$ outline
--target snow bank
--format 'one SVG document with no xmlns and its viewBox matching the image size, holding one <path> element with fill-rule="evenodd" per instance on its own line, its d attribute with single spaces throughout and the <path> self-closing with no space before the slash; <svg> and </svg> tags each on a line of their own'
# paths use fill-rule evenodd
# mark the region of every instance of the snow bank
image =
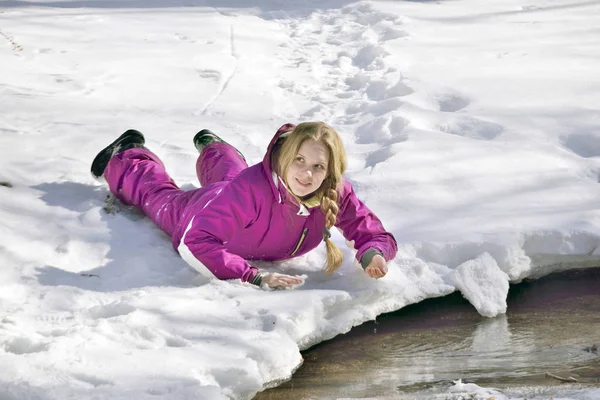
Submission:
<svg viewBox="0 0 600 400">
<path fill-rule="evenodd" d="M 0 366 L 0 391 L 6 399 L 120 399 L 251 398 L 256 392 L 289 378 L 302 361 L 300 351 L 380 315 L 426 299 L 460 291 L 484 317 L 505 313 L 508 284 L 569 268 L 596 266 L 600 256 L 599 161 L 600 142 L 598 52 L 594 29 L 599 5 L 562 0 L 555 5 L 535 4 L 526 0 L 479 2 L 468 0 L 448 2 L 248 1 L 194 2 L 179 4 L 128 1 L 2 2 L 0 6 L 0 183 L 0 244 Z M 399 241 L 400 250 L 385 279 L 372 281 L 354 264 L 352 249 L 345 249 L 346 262 L 333 276 L 323 275 L 324 248 L 290 262 L 261 266 L 307 276 L 306 284 L 294 291 L 266 292 L 239 282 L 208 281 L 194 273 L 172 249 L 169 239 L 140 214 L 125 209 L 113 215 L 104 211 L 107 190 L 89 177 L 89 164 L 97 152 L 127 128 L 137 128 L 146 134 L 148 146 L 162 158 L 173 177 L 186 189 L 195 187 L 193 135 L 201 128 L 210 128 L 241 149 L 251 163 L 259 162 L 274 131 L 283 123 L 320 119 L 333 124 L 343 136 L 349 155 L 348 175 L 360 197 L 377 213 Z M 341 247 L 345 243 L 338 233 L 333 237 Z"/>
</svg>

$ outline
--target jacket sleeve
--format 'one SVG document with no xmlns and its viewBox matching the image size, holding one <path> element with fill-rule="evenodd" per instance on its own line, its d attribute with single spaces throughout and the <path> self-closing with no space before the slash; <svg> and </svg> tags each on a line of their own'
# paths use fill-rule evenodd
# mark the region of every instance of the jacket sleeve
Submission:
<svg viewBox="0 0 600 400">
<path fill-rule="evenodd" d="M 357 251 L 356 258 L 362 264 L 362 259 L 366 252 L 370 256 L 369 261 L 374 256 L 372 250 L 383 255 L 386 261 L 390 261 L 396 256 L 397 250 L 397 244 L 393 235 L 386 231 L 378 217 L 363 203 L 359 200 L 354 191 L 350 182 L 344 180 L 343 187 L 340 193 L 340 208 L 335 226 L 341 229 L 345 238 L 350 241 L 354 241 L 354 246 Z"/>
<path fill-rule="evenodd" d="M 194 216 L 188 225 L 182 238 L 178 250 L 181 256 L 194 268 L 200 272 L 206 274 L 207 270 L 218 279 L 240 279 L 245 282 L 260 284 L 260 278 L 257 268 L 253 267 L 241 257 L 228 251 L 224 245 L 233 235 L 251 224 L 258 216 L 257 204 L 251 190 L 239 180 L 235 179 L 228 184 L 199 211 Z"/>
</svg>

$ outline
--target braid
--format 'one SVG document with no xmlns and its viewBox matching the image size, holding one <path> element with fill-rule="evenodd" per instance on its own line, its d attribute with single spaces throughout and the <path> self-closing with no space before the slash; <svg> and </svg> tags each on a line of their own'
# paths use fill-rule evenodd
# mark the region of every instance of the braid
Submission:
<svg viewBox="0 0 600 400">
<path fill-rule="evenodd" d="M 339 211 L 338 202 L 339 198 L 338 191 L 343 185 L 343 175 L 347 166 L 345 150 L 341 138 L 334 128 L 322 122 L 303 122 L 292 128 L 284 126 L 280 130 L 290 128 L 289 132 L 280 135 L 271 154 L 271 164 L 274 171 L 283 178 L 285 183 L 289 186 L 286 181 L 288 171 L 298 154 L 300 148 L 306 140 L 312 140 L 320 142 L 327 148 L 328 153 L 327 172 L 326 177 L 315 194 L 321 196 L 321 210 L 325 216 L 325 224 L 323 235 L 327 251 L 327 262 L 324 269 L 327 273 L 331 274 L 341 266 L 343 259 L 342 251 L 330 239 L 331 235 L 329 230 L 335 225 Z M 303 200 L 292 193 L 299 204 Z"/>
<path fill-rule="evenodd" d="M 325 269 L 327 273 L 331 274 L 340 267 L 343 260 L 343 255 L 341 251 L 330 239 L 329 231 L 335 224 L 339 210 L 339 207 L 337 203 L 338 197 L 337 191 L 333 188 L 330 188 L 325 191 L 322 198 L 321 209 L 325 215 L 326 219 L 326 230 L 324 236 L 326 244 L 327 256 L 327 263 Z"/>
<path fill-rule="evenodd" d="M 322 199 L 321 209 L 326 216 L 326 227 L 329 231 L 334 225 L 339 211 L 338 203 L 337 205 L 338 194 L 336 190 L 332 188 L 328 188 L 325 192 Z"/>
</svg>

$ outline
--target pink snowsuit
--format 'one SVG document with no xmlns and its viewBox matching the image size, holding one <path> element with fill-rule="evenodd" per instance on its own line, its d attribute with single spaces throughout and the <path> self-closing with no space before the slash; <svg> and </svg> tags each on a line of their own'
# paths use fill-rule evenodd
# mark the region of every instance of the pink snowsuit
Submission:
<svg viewBox="0 0 600 400">
<path fill-rule="evenodd" d="M 197 160 L 196 170 L 202 188 L 189 191 L 181 190 L 168 175 L 163 164 L 156 155 L 144 148 L 134 148 L 118 153 L 111 158 L 104 173 L 110 189 L 124 204 L 133 205 L 140 209 L 161 229 L 172 237 L 173 246 L 188 263 L 202 274 L 220 279 L 240 279 L 245 282 L 252 282 L 259 271 L 245 260 L 283 260 L 302 255 L 318 246 L 323 239 L 325 217 L 319 206 L 311 208 L 299 207 L 295 199 L 271 169 L 270 156 L 276 141 L 284 133 L 294 128 L 293 124 L 285 124 L 277 131 L 262 162 L 249 167 L 235 148 L 225 143 L 212 143 L 204 149 Z M 382 254 L 388 262 L 396 256 L 397 246 L 394 236 L 385 230 L 381 222 L 356 196 L 350 183 L 345 180 L 339 192 L 339 212 L 335 226 L 341 229 L 346 239 L 354 242 L 357 261 L 369 250 L 373 249 Z"/>
</svg>

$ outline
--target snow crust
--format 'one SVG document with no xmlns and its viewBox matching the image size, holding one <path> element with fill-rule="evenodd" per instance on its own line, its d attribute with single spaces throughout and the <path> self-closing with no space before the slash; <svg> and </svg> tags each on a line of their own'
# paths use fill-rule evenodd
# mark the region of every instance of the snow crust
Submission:
<svg viewBox="0 0 600 400">
<path fill-rule="evenodd" d="M 562 0 L 418 1 L 241 1 L 12 0 L 0 2 L 0 196 L 0 366 L 1 399 L 143 399 L 250 398 L 259 391 L 288 379 L 303 361 L 298 351 L 340 334 L 380 314 L 459 290 L 484 317 L 505 313 L 508 284 L 566 269 L 596 266 L 600 258 L 600 96 L 599 3 Z M 148 147 L 161 156 L 173 178 L 185 189 L 196 187 L 194 133 L 208 127 L 242 150 L 250 163 L 259 162 L 274 131 L 285 122 L 325 120 L 340 130 L 348 150 L 350 178 L 358 194 L 395 235 L 401 248 L 385 279 L 373 281 L 361 271 L 339 233 L 333 239 L 345 248 L 346 263 L 332 276 L 323 275 L 324 247 L 294 261 L 259 266 L 307 276 L 306 284 L 294 290 L 267 292 L 240 282 L 213 281 L 198 275 L 175 253 L 168 238 L 140 214 L 127 208 L 113 214 L 105 212 L 107 189 L 89 176 L 89 164 L 98 151 L 129 127 L 145 133 Z M 459 382 L 454 390 L 476 390 Z"/>
</svg>

